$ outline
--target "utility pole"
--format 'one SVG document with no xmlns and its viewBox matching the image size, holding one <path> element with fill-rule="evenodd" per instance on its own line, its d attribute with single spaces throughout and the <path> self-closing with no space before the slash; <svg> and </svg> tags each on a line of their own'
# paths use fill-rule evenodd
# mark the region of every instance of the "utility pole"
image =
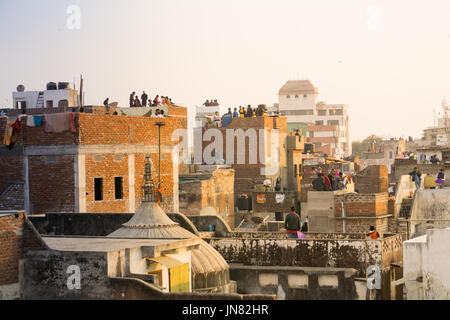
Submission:
<svg viewBox="0 0 450 320">
<path fill-rule="evenodd" d="M 159 150 L 158 163 L 158 180 L 159 178 L 158 186 L 158 190 L 161 186 L 161 127 L 165 125 L 164 122 L 156 122 L 155 125 L 158 126 L 158 146 Z"/>
</svg>

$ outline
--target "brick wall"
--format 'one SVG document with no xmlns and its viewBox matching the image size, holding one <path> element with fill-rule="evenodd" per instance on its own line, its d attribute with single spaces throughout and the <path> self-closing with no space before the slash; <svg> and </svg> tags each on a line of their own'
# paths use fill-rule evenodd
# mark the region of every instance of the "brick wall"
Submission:
<svg viewBox="0 0 450 320">
<path fill-rule="evenodd" d="M 187 128 L 187 118 L 183 117 L 156 118 L 129 116 L 107 115 L 100 113 L 98 114 L 76 114 L 75 121 L 77 132 L 66 131 L 61 133 L 44 133 L 44 127 L 26 127 L 26 117 L 22 118 L 24 124 L 18 134 L 18 142 L 12 151 L 2 146 L 0 153 L 0 162 L 5 170 L 0 170 L 0 194 L 13 183 L 25 181 L 23 148 L 33 147 L 33 152 L 29 157 L 29 193 L 31 213 L 60 212 L 72 212 L 75 208 L 75 157 L 73 153 L 80 152 L 80 147 L 99 148 L 99 154 L 89 150 L 82 150 L 86 157 L 86 210 L 90 212 L 129 212 L 128 154 L 135 154 L 135 184 L 135 210 L 141 203 L 145 155 L 151 155 L 153 163 L 153 178 L 156 185 L 158 181 L 158 127 L 154 124 L 159 121 L 165 124 L 161 129 L 161 144 L 162 148 L 161 165 L 161 176 L 163 200 L 163 209 L 174 211 L 174 171 L 172 155 L 166 150 L 176 144 L 171 140 L 174 129 Z M 94 201 L 94 181 L 96 177 L 104 179 L 104 201 Z M 115 200 L 114 177 L 123 177 L 123 199 Z M 113 148 L 120 149 L 120 145 L 133 150 L 119 154 L 115 151 L 107 152 L 105 148 Z M 6 118 L 0 118 L 0 132 L 4 132 Z M 140 151 L 138 146 L 149 147 L 151 151 Z M 180 114 L 186 112 L 186 108 L 176 108 Z M 51 146 L 58 146 L 63 148 L 55 149 L 44 148 Z M 102 158 L 98 162 L 93 159 L 98 157 Z M 49 155 L 35 155 L 44 153 Z"/>
<path fill-rule="evenodd" d="M 15 153 L 11 151 L 7 151 L 4 147 L 5 151 L 0 153 L 0 168 L 0 196 L 11 184 L 19 182 L 24 182 L 23 160 L 23 156 L 18 153 Z"/>
<path fill-rule="evenodd" d="M 86 206 L 87 212 L 106 212 L 123 213 L 128 212 L 129 187 L 128 170 L 128 157 L 126 154 L 120 155 L 108 154 L 94 155 L 90 154 L 86 156 L 85 164 L 86 176 Z M 94 178 L 103 178 L 103 201 L 95 201 L 95 189 Z M 123 199 L 116 199 L 115 188 L 115 177 L 122 177 L 122 183 Z"/>
<path fill-rule="evenodd" d="M 389 183 L 388 178 L 388 170 L 386 166 L 382 165 L 374 165 L 366 168 L 360 172 L 354 177 L 355 185 L 355 192 L 356 190 L 360 193 L 375 193 L 388 192 Z"/>
<path fill-rule="evenodd" d="M 25 251 L 32 250 L 45 250 L 46 247 L 39 235 L 31 224 L 26 218 L 23 212 L 4 216 L 0 216 L 0 285 L 16 283 L 19 281 L 19 260 Z"/>
<path fill-rule="evenodd" d="M 373 193 L 371 194 L 357 194 L 335 195 L 335 217 L 342 217 L 342 207 L 341 203 L 343 202 L 345 196 L 345 210 L 346 216 L 350 217 L 363 216 L 377 216 L 384 215 L 388 214 L 388 193 Z"/>
<path fill-rule="evenodd" d="M 56 156 L 29 156 L 29 194 L 31 206 L 30 209 L 32 214 L 40 214 L 50 212 L 72 212 L 75 207 L 75 196 L 74 192 L 75 188 L 74 175 L 74 156 L 70 155 L 60 155 Z"/>
<path fill-rule="evenodd" d="M 222 133 L 223 141 L 223 149 L 224 159 L 226 159 L 227 152 L 226 143 L 226 129 L 232 129 L 236 130 L 241 128 L 245 132 L 249 129 L 255 129 L 257 145 L 250 152 L 249 143 L 249 138 L 245 138 L 245 159 L 244 164 L 238 164 L 237 153 L 238 155 L 238 147 L 237 138 L 235 138 L 234 149 L 234 154 L 233 169 L 235 169 L 235 183 L 234 190 L 235 194 L 253 189 L 253 185 L 261 183 L 268 178 L 274 179 L 280 175 L 283 181 L 287 181 L 286 156 L 287 158 L 286 149 L 287 123 L 286 117 L 254 117 L 252 118 L 234 118 L 232 122 L 226 127 L 218 128 Z M 259 129 L 265 129 L 268 133 L 267 139 L 263 143 L 267 155 L 271 156 L 271 133 L 273 129 L 279 129 L 279 141 L 278 143 L 280 155 L 279 168 L 278 172 L 272 176 L 261 174 L 261 170 L 265 165 L 261 163 L 259 153 L 260 144 Z M 250 164 L 250 155 L 256 155 L 257 160 L 255 164 Z M 211 142 L 209 141 L 202 141 L 202 152 Z"/>
<path fill-rule="evenodd" d="M 389 217 L 378 218 L 374 218 L 368 219 L 345 219 L 345 225 L 346 233 L 369 233 L 370 229 L 370 226 L 374 226 L 377 231 L 381 234 L 389 232 Z M 336 219 L 336 232 L 343 232 L 343 219 Z"/>
</svg>

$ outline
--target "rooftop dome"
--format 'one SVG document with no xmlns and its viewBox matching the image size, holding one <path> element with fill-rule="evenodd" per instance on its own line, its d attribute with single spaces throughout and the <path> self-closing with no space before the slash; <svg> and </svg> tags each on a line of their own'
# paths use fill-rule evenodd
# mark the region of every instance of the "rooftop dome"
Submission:
<svg viewBox="0 0 450 320">
<path fill-rule="evenodd" d="M 112 238 L 161 239 L 180 239 L 199 238 L 170 219 L 158 203 L 159 196 L 153 184 L 151 176 L 151 166 L 149 158 L 146 157 L 145 171 L 144 197 L 141 205 L 138 210 L 129 221 L 123 224 L 122 227 L 107 236 Z M 230 282 L 229 275 L 229 266 L 220 254 L 220 253 L 203 240 L 201 240 L 199 247 L 191 251 L 192 281 L 192 286 L 194 291 L 210 292 L 219 292 L 226 291 Z"/>
</svg>

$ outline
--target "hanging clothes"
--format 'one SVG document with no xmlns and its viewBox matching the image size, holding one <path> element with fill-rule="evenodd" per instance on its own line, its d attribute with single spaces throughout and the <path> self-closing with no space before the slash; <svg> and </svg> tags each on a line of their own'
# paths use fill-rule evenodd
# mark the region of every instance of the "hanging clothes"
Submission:
<svg viewBox="0 0 450 320">
<path fill-rule="evenodd" d="M 35 127 L 35 123 L 34 118 L 33 116 L 28 116 L 27 119 L 26 125 L 29 127 Z"/>
<path fill-rule="evenodd" d="M 72 132 L 76 132 L 76 129 L 74 121 L 75 117 L 75 113 L 59 113 L 55 114 L 45 114 L 45 133 L 58 133 L 70 130 Z"/>
<path fill-rule="evenodd" d="M 3 143 L 5 146 L 9 146 L 11 143 L 11 139 L 13 131 L 13 129 L 11 125 L 9 125 L 14 123 L 7 123 L 5 129 L 4 137 L 3 139 Z"/>
</svg>

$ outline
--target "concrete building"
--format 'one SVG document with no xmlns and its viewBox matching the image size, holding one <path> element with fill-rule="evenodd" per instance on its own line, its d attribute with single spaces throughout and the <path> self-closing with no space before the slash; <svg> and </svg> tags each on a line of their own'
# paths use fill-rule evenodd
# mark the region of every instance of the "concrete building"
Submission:
<svg viewBox="0 0 450 320">
<path fill-rule="evenodd" d="M 426 234 L 419 237 L 408 240 L 403 243 L 403 264 L 404 274 L 401 280 L 393 283 L 400 286 L 404 283 L 407 300 L 450 300 L 450 252 L 449 248 L 450 244 L 450 228 L 446 229 L 432 229 L 426 230 Z"/>
<path fill-rule="evenodd" d="M 22 85 L 17 86 L 17 91 L 12 93 L 13 103 L 13 109 L 20 109 L 47 108 L 49 109 L 61 107 L 75 107 L 80 105 L 78 91 L 70 88 L 69 82 L 59 82 L 57 86 L 56 83 L 47 83 L 47 90 L 39 91 L 25 91 L 25 87 Z"/>
<path fill-rule="evenodd" d="M 348 106 L 344 104 L 328 104 L 318 100 L 319 90 L 308 80 L 290 80 L 283 85 L 279 91 L 279 102 L 277 106 L 278 114 L 287 116 L 288 130 L 294 130 L 298 129 L 305 133 L 308 140 L 316 145 L 316 150 L 331 157 L 343 158 L 351 155 L 351 150 L 349 120 Z"/>
</svg>

